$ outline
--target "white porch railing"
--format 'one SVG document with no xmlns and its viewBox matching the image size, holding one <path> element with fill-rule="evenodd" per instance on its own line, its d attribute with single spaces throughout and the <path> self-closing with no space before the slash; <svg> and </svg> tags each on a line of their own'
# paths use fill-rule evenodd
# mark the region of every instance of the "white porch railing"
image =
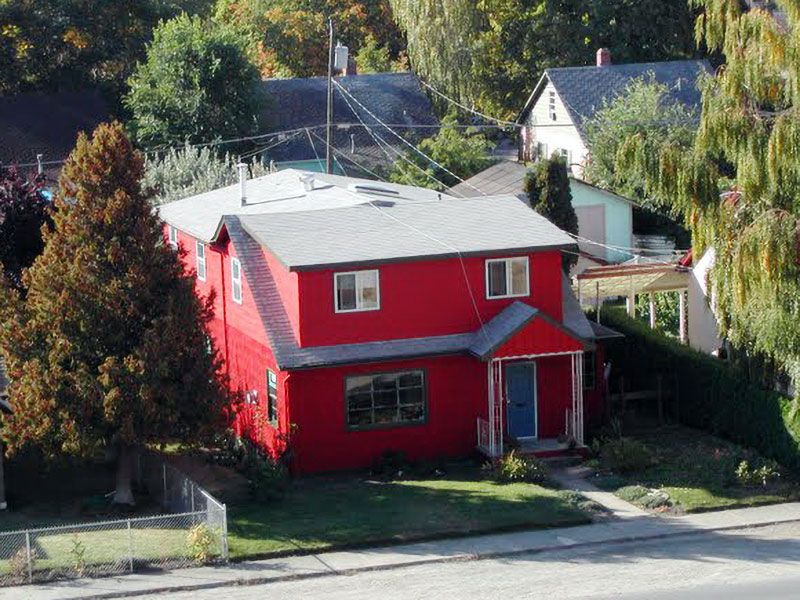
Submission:
<svg viewBox="0 0 800 600">
<path fill-rule="evenodd" d="M 479 417 L 477 419 L 477 447 L 482 453 L 490 457 L 494 457 L 496 450 L 493 446 L 491 436 L 490 424 L 487 420 Z"/>
</svg>

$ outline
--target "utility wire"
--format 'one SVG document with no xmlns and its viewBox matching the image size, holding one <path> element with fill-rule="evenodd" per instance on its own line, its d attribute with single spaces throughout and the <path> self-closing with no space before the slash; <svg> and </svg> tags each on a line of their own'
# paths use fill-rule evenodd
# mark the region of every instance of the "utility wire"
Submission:
<svg viewBox="0 0 800 600">
<path fill-rule="evenodd" d="M 468 107 L 449 97 L 439 91 L 429 84 L 422 80 L 419 80 L 421 84 L 442 98 L 464 110 L 488 120 L 497 122 L 505 126 L 522 127 L 522 125 L 518 123 L 496 118 L 482 113 L 472 108 Z"/>
</svg>

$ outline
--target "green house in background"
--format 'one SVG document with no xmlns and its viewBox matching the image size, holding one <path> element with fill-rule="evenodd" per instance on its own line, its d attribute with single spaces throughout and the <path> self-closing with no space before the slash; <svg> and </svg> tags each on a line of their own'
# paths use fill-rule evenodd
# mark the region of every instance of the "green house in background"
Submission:
<svg viewBox="0 0 800 600">
<path fill-rule="evenodd" d="M 570 176 L 570 188 L 573 206 L 578 217 L 581 255 L 574 271 L 579 272 L 590 266 L 625 262 L 632 256 L 627 250 L 633 247 L 633 202 L 623 197 Z M 527 197 L 524 191 L 524 178 L 531 169 L 522 163 L 510 161 L 502 161 L 451 188 L 448 193 L 457 197 L 476 197 L 514 194 L 527 202 Z"/>
</svg>

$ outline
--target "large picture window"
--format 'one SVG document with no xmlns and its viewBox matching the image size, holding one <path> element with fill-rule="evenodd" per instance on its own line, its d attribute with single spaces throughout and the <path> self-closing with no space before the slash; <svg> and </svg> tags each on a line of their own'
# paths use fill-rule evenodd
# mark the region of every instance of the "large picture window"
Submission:
<svg viewBox="0 0 800 600">
<path fill-rule="evenodd" d="M 416 370 L 399 372 L 363 375 L 347 377 L 345 384 L 347 426 L 352 429 L 357 429 L 406 424 L 423 423 L 426 418 L 426 392 L 424 371 Z"/>
<path fill-rule="evenodd" d="M 515 258 L 491 259 L 486 260 L 486 293 L 488 299 L 525 296 L 529 295 L 529 273 L 527 257 L 513 257 Z"/>
<path fill-rule="evenodd" d="M 346 273 L 335 273 L 334 280 L 335 312 L 348 312 L 374 310 L 380 309 L 379 275 L 377 270 L 366 270 Z"/>
</svg>

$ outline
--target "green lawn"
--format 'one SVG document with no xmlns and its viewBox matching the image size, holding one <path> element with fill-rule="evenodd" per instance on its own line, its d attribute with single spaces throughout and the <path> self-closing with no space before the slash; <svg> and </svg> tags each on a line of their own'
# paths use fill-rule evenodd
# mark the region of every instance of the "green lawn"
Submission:
<svg viewBox="0 0 800 600">
<path fill-rule="evenodd" d="M 640 505 L 644 504 L 644 498 L 636 498 L 636 492 L 627 486 L 642 486 L 667 492 L 671 503 L 670 512 L 695 512 L 782 502 L 800 499 L 800 486 L 792 473 L 784 472 L 779 479 L 766 485 L 743 485 L 735 478 L 735 469 L 744 450 L 726 441 L 698 430 L 677 426 L 664 426 L 628 436 L 646 444 L 654 455 L 650 466 L 639 471 L 622 475 L 610 473 L 601 474 L 594 480 L 598 486 L 613 490 L 622 498 Z"/>
<path fill-rule="evenodd" d="M 281 554 L 349 546 L 397 542 L 518 528 L 554 527 L 587 523 L 590 517 L 574 505 L 568 494 L 525 483 L 502 484 L 489 480 L 480 480 L 472 473 L 461 477 L 400 481 L 373 481 L 355 478 L 311 479 L 294 482 L 285 498 L 275 503 L 258 505 L 254 503 L 232 508 L 229 515 L 229 545 L 232 558 Z"/>
</svg>

